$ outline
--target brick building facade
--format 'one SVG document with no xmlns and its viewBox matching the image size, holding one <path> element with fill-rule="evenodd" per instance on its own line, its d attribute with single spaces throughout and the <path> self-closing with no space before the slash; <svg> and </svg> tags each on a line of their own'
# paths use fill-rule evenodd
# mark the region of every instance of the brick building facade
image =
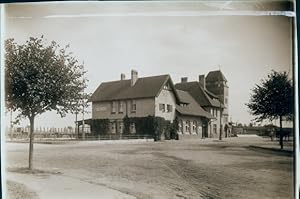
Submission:
<svg viewBox="0 0 300 199">
<path fill-rule="evenodd" d="M 211 82 L 218 76 L 214 72 L 210 72 L 205 80 L 204 76 L 199 76 L 199 81 L 195 82 L 189 82 L 184 77 L 182 82 L 174 85 L 169 75 L 164 75 L 138 78 L 138 71 L 132 70 L 130 79 L 126 79 L 124 74 L 121 74 L 121 79 L 117 81 L 105 82 L 100 85 L 93 94 L 90 101 L 92 102 L 92 119 L 109 119 L 109 133 L 114 134 L 122 134 L 124 130 L 124 126 L 123 121 L 124 117 L 133 118 L 145 117 L 150 116 L 163 118 L 173 123 L 176 118 L 178 125 L 178 132 L 179 137 L 185 137 L 191 135 L 201 137 L 218 137 L 220 130 L 220 125 L 226 121 L 225 117 L 228 117 L 228 107 L 225 102 L 228 102 L 228 92 L 227 81 L 224 76 L 223 81 L 216 86 L 222 85 L 224 89 L 215 89 Z M 137 133 L 134 124 L 130 125 L 130 133 L 134 134 Z M 207 88 L 204 86 L 207 84 Z"/>
</svg>

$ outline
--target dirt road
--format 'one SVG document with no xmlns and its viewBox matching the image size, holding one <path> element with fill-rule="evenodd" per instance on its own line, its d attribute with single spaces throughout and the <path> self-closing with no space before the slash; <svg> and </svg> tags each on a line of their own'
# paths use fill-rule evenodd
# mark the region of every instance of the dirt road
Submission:
<svg viewBox="0 0 300 199">
<path fill-rule="evenodd" d="M 293 158 L 285 154 L 250 149 L 248 145 L 266 145 L 266 139 L 255 138 L 231 138 L 221 142 L 209 139 L 203 140 L 154 142 L 135 142 L 131 143 L 121 142 L 117 143 L 85 142 L 56 145 L 35 144 L 34 162 L 35 168 L 60 171 L 62 176 L 75 179 L 85 183 L 104 186 L 138 198 L 239 198 L 249 199 L 266 198 L 293 198 Z M 27 144 L 20 144 L 8 143 L 7 148 L 7 168 L 14 168 L 27 166 Z"/>
</svg>

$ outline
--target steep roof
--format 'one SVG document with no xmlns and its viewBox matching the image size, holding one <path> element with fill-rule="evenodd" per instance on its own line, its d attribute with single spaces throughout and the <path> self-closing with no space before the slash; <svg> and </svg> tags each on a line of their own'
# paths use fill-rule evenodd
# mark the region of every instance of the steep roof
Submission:
<svg viewBox="0 0 300 199">
<path fill-rule="evenodd" d="M 223 81 L 227 81 L 227 80 L 223 74 L 220 70 L 216 70 L 218 71 L 210 71 L 206 77 L 206 81 L 209 82 Z"/>
<path fill-rule="evenodd" d="M 210 119 L 214 118 L 211 114 L 205 111 L 193 98 L 189 93 L 181 90 L 176 89 L 180 100 L 182 102 L 184 102 L 188 104 L 185 106 L 176 105 L 176 109 L 180 114 L 185 115 L 194 116 L 198 116 L 205 117 Z"/>
<path fill-rule="evenodd" d="M 215 95 L 205 89 L 201 86 L 200 82 L 195 81 L 191 82 L 179 83 L 175 85 L 175 88 L 181 90 L 189 92 L 190 95 L 197 101 L 200 106 L 203 106 L 224 107 L 223 105 L 218 99 L 214 98 Z"/>
<path fill-rule="evenodd" d="M 107 82 L 101 83 L 100 85 L 93 94 L 90 101 L 108 101 L 115 100 L 128 99 L 145 98 L 156 97 L 160 92 L 166 82 L 170 81 L 171 86 L 175 92 L 175 96 L 178 100 L 177 92 L 176 94 L 175 88 L 169 75 L 162 75 L 158 76 L 155 76 L 138 78 L 135 84 L 131 87 L 131 79 Z"/>
</svg>

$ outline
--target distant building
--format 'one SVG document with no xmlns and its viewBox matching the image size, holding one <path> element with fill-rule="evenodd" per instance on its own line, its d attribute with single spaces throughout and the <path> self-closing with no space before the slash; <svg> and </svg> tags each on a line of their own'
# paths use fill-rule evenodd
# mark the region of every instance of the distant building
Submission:
<svg viewBox="0 0 300 199">
<path fill-rule="evenodd" d="M 178 84 L 174 85 L 169 75 L 163 75 L 138 78 L 138 71 L 132 70 L 130 79 L 126 79 L 124 74 L 121 74 L 121 79 L 116 81 L 106 82 L 101 83 L 91 97 L 92 107 L 92 120 L 105 119 L 109 119 L 109 134 L 122 135 L 124 131 L 124 118 L 144 118 L 150 116 L 162 118 L 171 123 L 178 122 L 178 130 L 177 134 L 181 137 L 192 135 L 200 137 L 218 137 L 220 124 L 220 113 L 222 121 L 227 122 L 228 114 L 228 92 L 227 81 L 221 72 L 223 78 L 216 84 L 216 88 L 212 85 L 212 81 L 218 76 L 213 72 L 209 72 L 207 81 L 204 76 L 199 76 L 199 82 L 187 82 L 187 78 Z M 138 133 L 134 123 L 130 124 L 130 134 Z M 209 84 L 210 91 L 206 88 L 205 84 Z"/>
</svg>

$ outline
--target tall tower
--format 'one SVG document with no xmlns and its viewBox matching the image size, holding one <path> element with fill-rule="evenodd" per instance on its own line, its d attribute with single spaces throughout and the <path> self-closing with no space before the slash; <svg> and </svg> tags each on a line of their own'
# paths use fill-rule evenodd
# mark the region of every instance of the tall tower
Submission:
<svg viewBox="0 0 300 199">
<path fill-rule="evenodd" d="M 227 80 L 223 74 L 220 70 L 216 70 L 218 71 L 210 71 L 207 76 L 206 79 L 206 86 L 207 90 L 211 92 L 216 95 L 224 106 L 222 117 L 222 123 L 224 124 L 228 123 L 228 114 L 229 116 L 228 107 L 228 100 L 229 94 L 228 92 L 229 88 L 227 84 Z"/>
</svg>

